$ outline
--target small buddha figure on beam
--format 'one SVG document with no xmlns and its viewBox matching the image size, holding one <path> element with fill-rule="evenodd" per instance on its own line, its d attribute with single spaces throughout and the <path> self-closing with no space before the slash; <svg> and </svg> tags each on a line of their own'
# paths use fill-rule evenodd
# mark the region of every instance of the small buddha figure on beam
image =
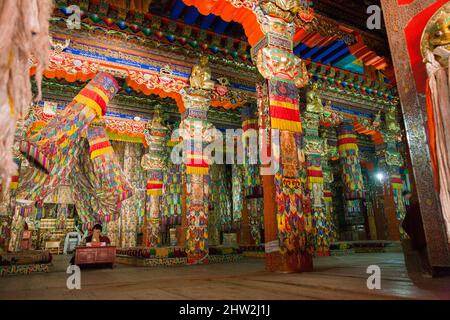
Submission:
<svg viewBox="0 0 450 320">
<path fill-rule="evenodd" d="M 323 112 L 323 106 L 322 101 L 320 96 L 319 87 L 318 83 L 314 83 L 310 91 L 309 90 L 306 96 L 307 98 L 307 104 L 306 108 L 308 112 L 320 114 L 324 113 Z"/>
<path fill-rule="evenodd" d="M 196 89 L 213 90 L 215 85 L 214 86 L 214 81 L 211 80 L 211 70 L 208 64 L 208 57 L 203 55 L 200 59 L 199 64 L 194 66 L 191 73 L 190 82 L 191 88 Z"/>
</svg>

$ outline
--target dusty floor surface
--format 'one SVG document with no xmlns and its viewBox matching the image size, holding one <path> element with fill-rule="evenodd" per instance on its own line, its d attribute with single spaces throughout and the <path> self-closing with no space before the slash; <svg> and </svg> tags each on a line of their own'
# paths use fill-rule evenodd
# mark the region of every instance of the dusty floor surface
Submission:
<svg viewBox="0 0 450 320">
<path fill-rule="evenodd" d="M 316 258 L 314 262 L 315 271 L 311 273 L 293 274 L 269 273 L 264 270 L 264 259 L 244 258 L 241 262 L 200 266 L 163 268 L 132 267 L 118 264 L 114 269 L 83 270 L 81 274 L 81 290 L 68 290 L 66 284 L 67 277 L 66 270 L 70 256 L 56 256 L 51 272 L 44 274 L 34 274 L 26 276 L 9 276 L 0 278 L 0 299 L 176 299 L 332 299 L 450 299 L 450 278 L 442 278 L 434 279 L 415 276 L 413 280 L 407 274 L 402 253 L 383 253 L 379 254 L 355 254 L 347 256 L 327 257 Z M 369 265 L 378 265 L 381 269 L 381 290 L 368 290 L 366 283 L 369 276 L 365 271 Z"/>
</svg>

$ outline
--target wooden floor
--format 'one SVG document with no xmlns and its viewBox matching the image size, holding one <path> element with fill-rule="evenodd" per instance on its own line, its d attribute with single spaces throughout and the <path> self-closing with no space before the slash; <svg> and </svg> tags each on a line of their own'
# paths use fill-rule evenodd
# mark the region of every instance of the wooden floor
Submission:
<svg viewBox="0 0 450 320">
<path fill-rule="evenodd" d="M 68 290 L 66 286 L 67 274 L 65 273 L 70 257 L 64 256 L 56 256 L 52 272 L 45 274 L 35 274 L 27 276 L 10 276 L 0 278 L 0 299 L 272 299 L 276 300 L 281 299 L 450 299 L 450 278 L 431 279 L 415 276 L 412 281 L 406 272 L 402 253 L 380 253 L 378 254 L 355 254 L 347 256 L 323 257 L 315 259 L 315 271 L 311 273 L 291 274 L 269 273 L 265 271 L 263 259 L 245 258 L 242 262 L 201 266 L 162 268 L 139 268 L 119 265 L 115 269 L 83 270 L 81 276 L 81 290 Z M 378 265 L 381 269 L 381 290 L 368 290 L 366 283 L 368 276 L 365 271 L 369 265 Z"/>
</svg>

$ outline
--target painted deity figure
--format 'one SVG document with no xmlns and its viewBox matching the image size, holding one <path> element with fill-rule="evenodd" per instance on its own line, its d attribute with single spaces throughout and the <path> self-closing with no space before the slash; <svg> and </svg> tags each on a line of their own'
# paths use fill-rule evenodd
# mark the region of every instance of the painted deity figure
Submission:
<svg viewBox="0 0 450 320">
<path fill-rule="evenodd" d="M 309 5 L 306 0 L 266 0 L 262 1 L 261 5 L 264 10 L 271 15 L 284 19 L 288 21 L 292 21 L 297 14 L 302 10 L 302 6 L 306 6 Z"/>
<path fill-rule="evenodd" d="M 322 114 L 323 112 L 323 106 L 319 90 L 319 85 L 316 83 L 314 83 L 311 90 L 307 92 L 307 104 L 306 108 L 308 112 Z"/>
<path fill-rule="evenodd" d="M 386 124 L 386 128 L 389 132 L 396 133 L 400 131 L 400 126 L 397 120 L 396 108 L 394 107 L 392 107 L 386 112 L 385 117 Z"/>
<path fill-rule="evenodd" d="M 448 138 L 450 134 L 450 83 L 449 72 L 450 50 L 450 2 L 439 9 L 429 22 L 422 36 L 421 48 L 428 75 L 427 105 L 429 140 L 431 157 L 435 179 L 435 183 L 438 190 L 444 219 L 446 226 L 448 239 L 450 239 L 450 142 Z"/>
<path fill-rule="evenodd" d="M 199 64 L 194 66 L 191 73 L 190 80 L 190 84 L 192 88 L 196 89 L 213 90 L 214 88 L 214 83 L 211 79 L 211 70 L 208 64 L 208 57 L 202 56 L 200 59 Z"/>
</svg>

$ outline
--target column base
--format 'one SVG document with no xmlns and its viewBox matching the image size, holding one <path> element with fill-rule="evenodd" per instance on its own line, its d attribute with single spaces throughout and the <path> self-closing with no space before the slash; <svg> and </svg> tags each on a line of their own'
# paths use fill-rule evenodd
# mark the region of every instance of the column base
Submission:
<svg viewBox="0 0 450 320">
<path fill-rule="evenodd" d="M 242 224 L 240 230 L 240 232 L 238 232 L 238 244 L 241 245 L 253 245 L 256 243 L 255 242 L 252 237 L 250 231 L 250 226 L 247 224 Z"/>
<path fill-rule="evenodd" d="M 270 272 L 296 273 L 307 272 L 313 272 L 313 259 L 312 255 L 306 254 L 294 254 L 290 255 L 279 252 L 272 253 L 266 253 L 266 270 Z"/>
<path fill-rule="evenodd" d="M 177 226 L 177 240 L 178 246 L 183 247 L 185 246 L 186 240 L 186 233 L 187 227 Z"/>
<path fill-rule="evenodd" d="M 209 262 L 207 254 L 206 253 L 204 254 L 188 254 L 188 265 L 203 264 L 208 264 Z"/>
<path fill-rule="evenodd" d="M 317 250 L 317 251 L 316 255 L 320 257 L 326 257 L 331 255 L 329 248 L 324 248 Z"/>
</svg>

